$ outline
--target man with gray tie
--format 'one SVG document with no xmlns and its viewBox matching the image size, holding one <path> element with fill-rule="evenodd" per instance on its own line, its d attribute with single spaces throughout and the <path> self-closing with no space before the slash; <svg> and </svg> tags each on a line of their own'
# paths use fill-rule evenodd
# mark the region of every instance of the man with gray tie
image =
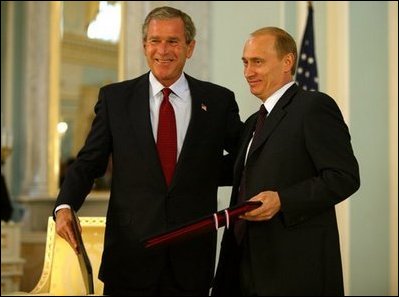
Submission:
<svg viewBox="0 0 399 297">
<path fill-rule="evenodd" d="M 335 210 L 335 205 L 352 195 L 360 187 L 359 168 L 351 146 L 350 135 L 339 108 L 333 99 L 324 93 L 301 90 L 293 80 L 297 59 L 295 40 L 284 30 L 274 27 L 266 27 L 253 32 L 245 44 L 242 58 L 245 76 L 252 94 L 261 100 L 261 109 L 246 120 L 241 144 L 235 166 L 231 205 L 235 205 L 240 200 L 262 201 L 262 205 L 242 216 L 243 221 L 238 221 L 233 228 L 225 230 L 216 277 L 212 291 L 213 295 L 276 296 L 335 296 L 344 294 L 338 229 Z"/>
</svg>

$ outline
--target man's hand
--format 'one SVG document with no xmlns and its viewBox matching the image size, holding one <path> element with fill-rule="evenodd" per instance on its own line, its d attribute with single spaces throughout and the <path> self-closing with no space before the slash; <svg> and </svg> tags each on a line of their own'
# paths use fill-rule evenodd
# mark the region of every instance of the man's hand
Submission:
<svg viewBox="0 0 399 297">
<path fill-rule="evenodd" d="M 68 208 L 64 208 L 59 210 L 56 212 L 56 230 L 57 234 L 66 240 L 74 250 L 76 254 L 79 254 L 77 241 L 76 237 L 74 233 L 73 224 L 73 217 L 72 210 Z M 79 221 L 78 224 L 79 232 L 81 232 L 81 227 Z"/>
<path fill-rule="evenodd" d="M 269 220 L 280 210 L 281 206 L 280 199 L 277 192 L 271 191 L 264 191 L 253 197 L 248 201 L 261 201 L 263 204 L 259 207 L 251 211 L 245 213 L 244 215 L 240 216 L 240 218 L 245 219 L 251 221 L 258 221 Z"/>
</svg>

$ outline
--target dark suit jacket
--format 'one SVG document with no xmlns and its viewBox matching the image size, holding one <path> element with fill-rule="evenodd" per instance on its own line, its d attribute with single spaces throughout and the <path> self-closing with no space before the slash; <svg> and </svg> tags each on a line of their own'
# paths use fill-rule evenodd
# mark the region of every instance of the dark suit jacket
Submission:
<svg viewBox="0 0 399 297">
<path fill-rule="evenodd" d="M 255 222 L 247 222 L 247 257 L 251 259 L 250 268 L 244 272 L 252 277 L 259 296 L 272 295 L 343 295 L 342 273 L 338 231 L 334 206 L 354 193 L 360 186 L 358 165 L 352 150 L 348 129 L 334 100 L 323 93 L 303 91 L 293 84 L 280 99 L 266 119 L 259 144 L 247 158 L 246 167 L 246 188 L 247 199 L 265 190 L 277 191 L 281 200 L 281 211 L 269 221 Z M 224 235 L 216 280 L 214 287 L 214 294 L 226 295 L 238 290 L 233 286 L 239 282 L 238 268 L 241 250 L 237 247 L 233 232 L 227 231 Z M 235 167 L 235 177 L 231 205 L 236 204 L 239 185 L 247 146 L 251 137 L 257 114 L 253 114 L 247 121 L 243 134 L 242 144 Z"/>
<path fill-rule="evenodd" d="M 145 249 L 140 241 L 149 236 L 159 233 L 215 211 L 217 207 L 217 189 L 221 174 L 223 150 L 233 151 L 237 146 L 242 125 L 238 113 L 238 107 L 232 92 L 225 88 L 206 82 L 198 80 L 186 75 L 192 99 L 192 112 L 190 122 L 171 185 L 167 188 L 162 171 L 151 126 L 149 106 L 149 73 L 132 80 L 113 84 L 101 88 L 98 102 L 95 108 L 96 114 L 91 130 L 83 148 L 79 153 L 77 159 L 68 171 L 55 206 L 65 203 L 72 205 L 75 210 L 79 209 L 92 187 L 94 179 L 104 174 L 107 165 L 109 154 L 112 154 L 113 170 L 112 182 L 107 219 L 104 249 L 100 271 L 100 279 L 115 286 L 121 284 L 134 290 L 144 289 L 155 284 L 166 261 L 169 256 L 177 280 L 183 288 L 190 290 L 209 288 L 214 271 L 216 234 L 207 234 L 186 242 L 161 249 Z"/>
<path fill-rule="evenodd" d="M 11 218 L 13 209 L 8 191 L 4 176 L 3 177 L 3 173 L 1 176 L 1 221 L 9 221 Z"/>
</svg>

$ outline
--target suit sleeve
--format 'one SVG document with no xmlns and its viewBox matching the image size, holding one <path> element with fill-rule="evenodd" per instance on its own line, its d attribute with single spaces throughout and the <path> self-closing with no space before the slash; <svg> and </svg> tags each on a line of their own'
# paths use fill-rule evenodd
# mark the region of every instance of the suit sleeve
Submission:
<svg viewBox="0 0 399 297">
<path fill-rule="evenodd" d="M 341 112 L 333 99 L 324 94 L 319 93 L 305 110 L 303 117 L 303 130 L 305 137 L 304 142 L 308 153 L 315 169 L 316 175 L 308 179 L 304 180 L 278 191 L 281 201 L 284 218 L 287 225 L 292 225 L 308 219 L 308 218 L 332 207 L 352 195 L 360 187 L 359 169 L 358 164 L 352 149 L 349 131 L 343 119 Z"/>
<path fill-rule="evenodd" d="M 239 109 L 233 93 L 231 91 L 231 96 L 228 96 L 228 103 L 226 121 L 226 135 L 224 143 L 224 150 L 229 153 L 223 156 L 221 175 L 219 179 L 219 186 L 231 186 L 233 181 L 233 173 L 234 163 L 236 159 L 239 146 L 240 137 L 243 129 L 244 124 L 241 122 L 239 114 Z"/>
<path fill-rule="evenodd" d="M 112 139 L 109 127 L 108 119 L 107 104 L 105 97 L 105 90 L 101 88 L 99 95 L 99 99 L 95 107 L 95 117 L 93 121 L 91 129 L 86 139 L 84 146 L 79 152 L 77 158 L 68 169 L 65 179 L 61 187 L 56 203 L 55 207 L 61 204 L 70 204 L 74 210 L 78 210 L 83 203 L 85 198 L 91 190 L 95 179 L 101 176 L 105 173 L 112 148 Z"/>
</svg>

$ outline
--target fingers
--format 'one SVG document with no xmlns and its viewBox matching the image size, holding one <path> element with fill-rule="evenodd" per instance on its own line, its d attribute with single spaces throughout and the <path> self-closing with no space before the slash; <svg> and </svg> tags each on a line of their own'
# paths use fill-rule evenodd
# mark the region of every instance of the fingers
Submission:
<svg viewBox="0 0 399 297">
<path fill-rule="evenodd" d="M 77 240 L 75 234 L 73 226 L 73 215 L 71 209 L 64 208 L 56 212 L 56 231 L 59 236 L 66 240 L 69 244 L 74 250 L 76 254 L 79 254 Z M 79 232 L 81 232 L 81 228 L 79 222 L 78 224 Z"/>
<path fill-rule="evenodd" d="M 263 205 L 249 212 L 245 213 L 241 218 L 251 221 L 260 221 L 269 220 L 274 217 L 275 214 L 280 210 L 281 206 L 280 200 L 277 192 L 270 191 L 266 191 L 258 194 L 250 199 L 252 201 L 261 201 Z"/>
</svg>

